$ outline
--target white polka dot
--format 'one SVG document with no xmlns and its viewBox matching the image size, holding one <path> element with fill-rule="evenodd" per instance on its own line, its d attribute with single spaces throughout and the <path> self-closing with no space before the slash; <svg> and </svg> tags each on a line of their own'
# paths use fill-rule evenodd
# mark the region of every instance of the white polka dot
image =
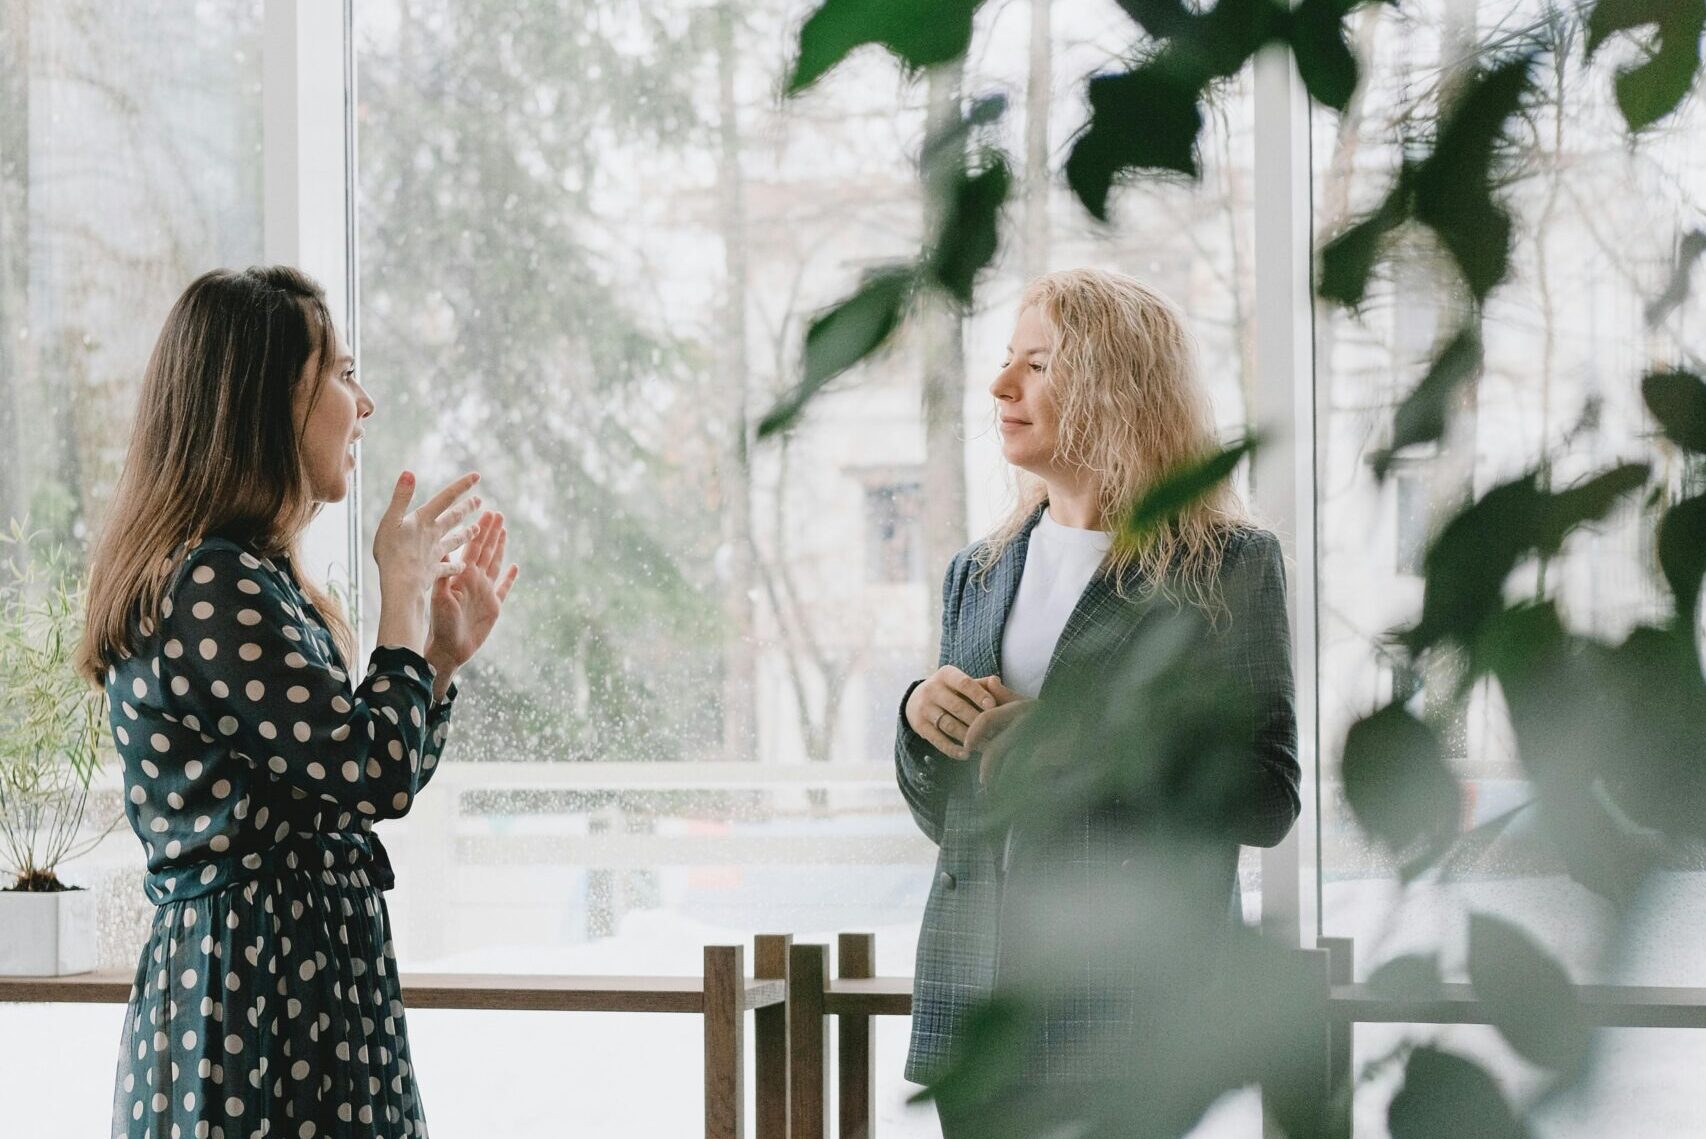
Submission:
<svg viewBox="0 0 1706 1139">
<path fill-rule="evenodd" d="M 350 733 L 350 724 L 339 724 L 330 734 L 330 739 L 336 742 L 341 742 L 347 739 Z"/>
<path fill-rule="evenodd" d="M 331 705 L 334 711 L 341 714 L 346 714 L 351 711 L 352 706 L 349 701 L 341 695 L 337 695 L 332 698 Z"/>
<path fill-rule="evenodd" d="M 252 579 L 244 577 L 238 579 L 237 586 L 238 590 L 246 594 L 253 595 L 258 595 L 261 591 L 261 585 Z"/>
<path fill-rule="evenodd" d="M 140 805 L 144 803 L 146 799 L 146 794 L 140 786 L 134 786 L 130 789 L 129 796 L 130 800 L 135 804 Z"/>
<path fill-rule="evenodd" d="M 390 686 L 390 682 L 388 678 L 383 677 L 373 682 L 372 691 L 376 693 L 382 693 L 388 691 Z"/>
<path fill-rule="evenodd" d="M 301 965 L 298 972 L 301 980 L 306 981 L 311 980 L 315 974 L 316 968 L 315 962 L 311 960 L 305 960 Z"/>
<path fill-rule="evenodd" d="M 196 568 L 192 574 L 192 580 L 198 584 L 204 585 L 214 581 L 215 573 L 211 566 L 201 565 Z"/>
<path fill-rule="evenodd" d="M 216 835 L 211 838 L 209 845 L 210 849 L 217 853 L 222 853 L 228 849 L 229 845 L 229 840 L 227 836 L 223 835 Z"/>
<path fill-rule="evenodd" d="M 407 792 L 400 792 L 394 795 L 392 803 L 394 809 L 400 811 L 405 809 L 408 805 L 410 801 L 410 797 Z"/>
<path fill-rule="evenodd" d="M 152 779 L 159 779 L 160 772 L 158 767 L 149 759 L 143 759 L 139 761 L 140 768 Z"/>
<path fill-rule="evenodd" d="M 190 780 L 194 780 L 199 778 L 203 771 L 203 764 L 198 760 L 190 760 L 185 764 L 184 771 L 185 776 Z"/>
<path fill-rule="evenodd" d="M 231 735 L 237 731 L 238 723 L 234 717 L 226 716 L 220 719 L 218 726 L 222 734 Z"/>
<path fill-rule="evenodd" d="M 285 663 L 292 668 L 301 668 L 306 667 L 307 661 L 300 653 L 292 651 L 285 658 Z"/>
<path fill-rule="evenodd" d="M 293 727 L 293 733 L 297 741 L 307 743 L 311 736 L 311 727 L 306 723 L 298 720 Z"/>
<path fill-rule="evenodd" d="M 220 779 L 213 784 L 212 791 L 213 795 L 219 799 L 225 799 L 230 793 L 231 789 L 231 785 L 228 780 Z"/>
<path fill-rule="evenodd" d="M 121 707 L 125 715 L 133 721 L 138 719 L 138 713 L 135 708 L 127 702 L 121 702 Z"/>
<path fill-rule="evenodd" d="M 165 1110 L 167 1105 L 167 1097 L 162 1093 L 155 1093 L 152 1099 L 152 1110 L 157 1113 Z"/>
<path fill-rule="evenodd" d="M 249 699 L 256 701 L 260 701 L 265 696 L 265 686 L 260 680 L 250 680 L 245 687 L 245 692 Z"/>
<path fill-rule="evenodd" d="M 298 685 L 289 688 L 286 694 L 288 699 L 294 703 L 305 703 L 309 698 L 309 693 L 308 688 Z"/>
<path fill-rule="evenodd" d="M 301 633 L 294 627 L 287 626 L 282 629 L 283 635 L 292 642 L 301 640 Z"/>
<path fill-rule="evenodd" d="M 177 840 L 173 840 L 167 843 L 165 851 L 168 858 L 176 859 L 181 854 L 182 846 L 181 842 Z"/>
<path fill-rule="evenodd" d="M 370 803 L 364 800 L 357 803 L 357 809 L 364 814 L 370 815 L 375 813 L 375 807 Z"/>
<path fill-rule="evenodd" d="M 196 833 L 200 833 L 206 830 L 211 824 L 211 819 L 207 816 L 203 815 L 196 818 L 193 827 Z"/>
<path fill-rule="evenodd" d="M 198 979 L 198 975 L 194 969 L 186 969 L 183 973 L 180 979 L 184 988 L 193 988 Z M 185 1047 L 188 1048 L 193 1047 L 193 1044 L 186 1042 Z"/>
<path fill-rule="evenodd" d="M 253 626 L 259 624 L 261 620 L 261 615 L 257 610 L 246 608 L 238 611 L 237 618 L 240 623 L 246 626 Z"/>
<path fill-rule="evenodd" d="M 193 605 L 191 611 L 193 616 L 201 620 L 209 620 L 214 614 L 214 608 L 210 602 L 205 601 L 201 601 Z"/>
<path fill-rule="evenodd" d="M 184 800 L 182 795 L 175 791 L 169 793 L 167 797 L 169 805 L 175 810 L 182 810 L 184 806 Z"/>
<path fill-rule="evenodd" d="M 270 740 L 277 738 L 277 727 L 270 721 L 261 721 L 256 729 L 263 738 Z"/>
<path fill-rule="evenodd" d="M 150 822 L 150 830 L 155 834 L 163 833 L 169 828 L 169 824 L 165 818 L 157 816 Z"/>
<path fill-rule="evenodd" d="M 210 686 L 210 690 L 213 695 L 220 699 L 226 699 L 229 695 L 229 688 L 225 681 L 217 679 L 211 682 Z"/>
<path fill-rule="evenodd" d="M 245 568 L 252 569 L 258 569 L 261 563 L 255 558 L 247 552 L 239 552 L 239 561 Z"/>
<path fill-rule="evenodd" d="M 227 1116 L 239 1117 L 243 1114 L 244 1108 L 243 1101 L 237 1097 L 229 1097 L 225 1104 Z M 235 1037 L 228 1038 L 228 1049 L 230 1039 L 235 1039 Z"/>
<path fill-rule="evenodd" d="M 268 759 L 267 764 L 270 770 L 277 774 L 284 774 L 287 769 L 286 761 L 281 757 L 277 756 L 273 756 Z"/>
<path fill-rule="evenodd" d="M 146 683 L 142 678 L 137 678 L 133 681 L 132 688 L 135 696 L 139 699 L 145 698 L 148 691 Z"/>
<path fill-rule="evenodd" d="M 183 646 L 180 640 L 174 638 L 167 641 L 163 647 L 164 655 L 170 659 L 177 659 L 181 657 L 183 653 Z"/>
<path fill-rule="evenodd" d="M 305 770 L 309 777 L 318 780 L 323 780 L 326 774 L 324 766 L 317 762 L 311 762 L 306 765 Z"/>
<path fill-rule="evenodd" d="M 176 695 L 181 697 L 188 694 L 190 686 L 186 677 L 180 676 L 176 676 L 171 679 L 170 685 L 171 691 Z"/>
<path fill-rule="evenodd" d="M 150 743 L 157 752 L 165 753 L 170 750 L 170 741 L 168 737 L 161 733 L 155 733 L 151 736 Z"/>
<path fill-rule="evenodd" d="M 130 741 L 128 731 L 121 725 L 115 727 L 115 737 L 121 745 L 128 745 Z"/>
<path fill-rule="evenodd" d="M 360 777 L 360 770 L 357 764 L 352 761 L 346 761 L 342 766 L 341 770 L 344 777 L 348 782 L 355 783 Z"/>
<path fill-rule="evenodd" d="M 216 657 L 218 650 L 218 644 L 211 638 L 204 638 L 200 643 L 198 647 L 200 655 L 205 660 L 212 660 Z"/>
<path fill-rule="evenodd" d="M 247 642 L 239 647 L 239 658 L 246 662 L 254 662 L 262 656 L 262 650 L 258 644 L 251 642 Z"/>
</svg>

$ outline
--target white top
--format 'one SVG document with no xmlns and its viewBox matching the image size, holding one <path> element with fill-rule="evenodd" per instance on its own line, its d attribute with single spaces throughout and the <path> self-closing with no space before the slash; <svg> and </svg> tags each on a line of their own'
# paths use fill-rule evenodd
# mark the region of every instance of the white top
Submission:
<svg viewBox="0 0 1706 1139">
<path fill-rule="evenodd" d="M 1001 680 L 1024 697 L 1037 698 L 1057 642 L 1069 617 L 1112 546 L 1112 536 L 1108 531 L 1079 529 L 1060 525 L 1046 509 L 1031 533 L 1021 580 L 1004 628 L 1001 649 Z"/>
</svg>

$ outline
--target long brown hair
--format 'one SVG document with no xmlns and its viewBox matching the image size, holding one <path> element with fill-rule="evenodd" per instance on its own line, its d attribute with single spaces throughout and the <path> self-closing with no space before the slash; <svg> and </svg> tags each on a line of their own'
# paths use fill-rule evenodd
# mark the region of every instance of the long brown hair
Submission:
<svg viewBox="0 0 1706 1139">
<path fill-rule="evenodd" d="M 1125 514 L 1165 472 L 1212 453 L 1218 444 L 1210 403 L 1198 377 L 1192 340 L 1182 315 L 1165 297 L 1129 276 L 1092 269 L 1077 269 L 1048 274 L 1029 283 L 1020 301 L 1020 311 L 1036 306 L 1050 337 L 1050 395 L 1056 407 L 1058 423 L 1057 459 L 1064 465 L 1091 473 L 1096 484 L 1101 523 L 1116 536 L 1102 569 L 1123 596 L 1125 572 L 1136 565 L 1149 588 L 1175 594 L 1212 612 L 1220 608 L 1215 580 L 1230 532 L 1249 519 L 1234 489 L 1225 481 L 1189 506 L 1177 519 L 1142 541 L 1123 531 Z M 1020 472 L 1018 500 L 1013 510 L 973 555 L 977 572 L 984 575 L 1048 497 L 1042 480 Z"/>
<path fill-rule="evenodd" d="M 353 634 L 342 611 L 316 582 L 302 575 L 297 552 L 302 531 L 317 511 L 302 463 L 295 398 L 299 385 L 310 384 L 306 408 L 317 402 L 336 350 L 336 338 L 322 288 L 293 267 L 273 266 L 208 272 L 191 283 L 169 312 L 146 369 L 126 459 L 91 562 L 85 633 L 77 667 L 98 685 L 113 662 L 132 653 L 158 622 L 166 585 L 187 552 L 209 534 L 228 536 L 264 556 L 287 555 L 309 599 L 325 618 L 347 663 L 353 659 Z"/>
</svg>

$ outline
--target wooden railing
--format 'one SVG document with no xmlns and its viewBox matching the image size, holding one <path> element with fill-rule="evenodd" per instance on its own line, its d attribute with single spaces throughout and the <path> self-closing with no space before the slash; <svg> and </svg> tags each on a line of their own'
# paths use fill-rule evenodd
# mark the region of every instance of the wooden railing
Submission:
<svg viewBox="0 0 1706 1139">
<path fill-rule="evenodd" d="M 829 1018 L 835 1017 L 837 1114 L 832 1132 L 841 1139 L 874 1139 L 874 1016 L 910 1016 L 912 978 L 874 975 L 875 939 L 870 933 L 844 933 L 838 936 L 835 975 L 830 977 L 828 944 L 795 944 L 790 934 L 755 937 L 752 976 L 745 975 L 745 949 L 740 946 L 706 946 L 702 977 L 655 977 L 402 974 L 404 1003 L 408 1008 L 700 1014 L 704 1021 L 704 1130 L 708 1139 L 742 1139 L 746 1133 L 744 1073 L 746 1014 L 752 1012 L 755 1073 L 753 1132 L 758 1139 L 826 1139 L 831 1134 L 829 1074 Z M 1326 937 L 1320 949 L 1300 950 L 1319 963 L 1320 1050 L 1305 1077 L 1325 1098 L 1350 1085 L 1355 1026 L 1361 1023 L 1487 1024 L 1486 1010 L 1468 985 L 1449 984 L 1425 996 L 1404 998 L 1376 995 L 1367 985 L 1353 983 L 1351 940 Z M 1590 1022 L 1599 1027 L 1706 1028 L 1706 989 L 1593 985 L 1576 989 Z M 0 1004 L 22 1002 L 123 1003 L 129 999 L 130 975 L 97 973 L 59 978 L 0 978 Z M 1341 1134 L 1349 1135 L 1349 1097 L 1339 1096 Z"/>
</svg>

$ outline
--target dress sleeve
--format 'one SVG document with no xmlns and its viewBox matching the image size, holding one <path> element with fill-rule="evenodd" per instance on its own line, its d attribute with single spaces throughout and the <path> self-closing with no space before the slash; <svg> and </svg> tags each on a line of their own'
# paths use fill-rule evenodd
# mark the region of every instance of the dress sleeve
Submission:
<svg viewBox="0 0 1706 1139">
<path fill-rule="evenodd" d="M 310 644 L 297 595 L 277 573 L 235 546 L 207 545 L 189 555 L 164 610 L 161 684 L 185 710 L 198 715 L 204 731 L 286 784 L 367 819 L 404 816 L 436 766 L 447 732 L 451 701 L 433 702 L 434 670 L 418 652 L 399 646 L 378 646 L 360 685 L 353 687 L 345 669 L 325 662 Z"/>
</svg>

